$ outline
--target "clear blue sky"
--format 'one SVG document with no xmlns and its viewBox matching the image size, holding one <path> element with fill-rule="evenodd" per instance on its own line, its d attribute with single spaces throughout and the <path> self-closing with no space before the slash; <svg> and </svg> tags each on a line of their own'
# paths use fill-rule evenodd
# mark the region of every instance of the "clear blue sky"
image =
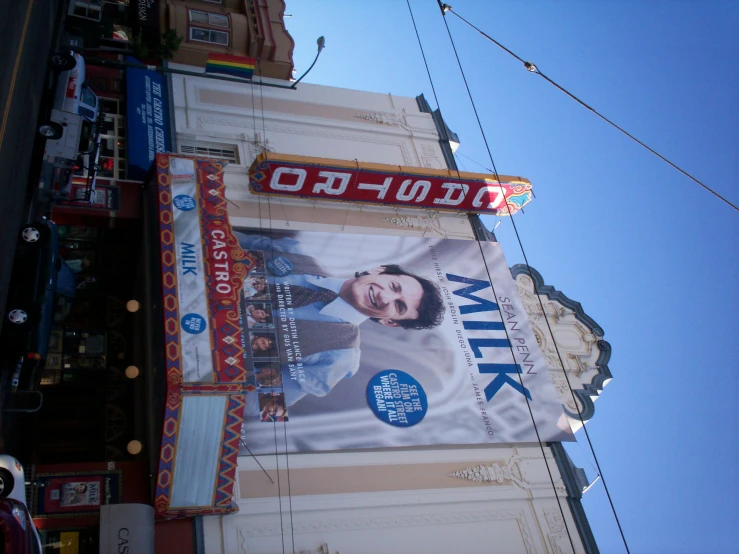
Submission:
<svg viewBox="0 0 739 554">
<path fill-rule="evenodd" d="M 455 18 L 447 15 L 499 172 L 530 178 L 537 197 L 516 220 L 529 261 L 549 283 L 577 301 L 601 325 L 614 350 L 610 365 L 614 378 L 596 403 L 595 417 L 587 426 L 633 553 L 739 553 L 738 389 L 739 385 L 739 214 L 582 108 Z M 586 2 L 454 0 L 454 9 L 566 88 L 734 202 L 739 202 L 739 1 L 719 1 Z M 326 35 L 326 48 L 306 82 L 408 96 L 424 93 L 434 108 L 434 100 L 404 0 L 287 0 L 288 28 L 296 42 L 295 65 L 299 76 L 314 59 L 316 37 Z M 435 0 L 411 0 L 445 120 L 461 139 L 459 153 L 490 166 Z M 602 553 L 624 552 L 601 485 L 596 485 L 583 500 Z M 510 223 L 504 220 L 497 232 L 511 266 L 523 260 Z M 582 431 L 573 454 L 593 477 Z M 462 156 L 464 169 L 481 170 Z"/>
</svg>

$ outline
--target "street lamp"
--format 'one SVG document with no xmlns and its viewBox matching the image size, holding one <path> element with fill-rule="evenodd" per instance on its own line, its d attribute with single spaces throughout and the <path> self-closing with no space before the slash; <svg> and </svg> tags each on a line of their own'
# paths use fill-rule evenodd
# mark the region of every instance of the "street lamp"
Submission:
<svg viewBox="0 0 739 554">
<path fill-rule="evenodd" d="M 296 88 L 297 84 L 309 73 L 316 63 L 321 52 L 325 46 L 325 38 L 322 36 L 317 39 L 318 50 L 314 61 L 308 69 L 290 88 Z"/>
</svg>

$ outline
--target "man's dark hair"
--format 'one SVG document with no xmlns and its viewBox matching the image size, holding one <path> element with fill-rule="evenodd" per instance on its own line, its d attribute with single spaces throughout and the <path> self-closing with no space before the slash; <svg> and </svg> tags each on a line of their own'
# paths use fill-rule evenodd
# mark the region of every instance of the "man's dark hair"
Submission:
<svg viewBox="0 0 739 554">
<path fill-rule="evenodd" d="M 265 408 L 270 404 L 276 405 L 286 410 L 286 402 L 284 393 L 260 393 L 260 400 L 262 400 Z"/>
<path fill-rule="evenodd" d="M 418 330 L 431 329 L 441 324 L 444 318 L 445 308 L 440 291 L 437 285 L 428 279 L 419 276 L 409 272 L 398 265 L 394 264 L 388 264 L 381 266 L 383 269 L 382 274 L 393 275 L 403 275 L 408 276 L 418 281 L 422 288 L 423 294 L 418 309 L 419 317 L 414 320 L 393 320 L 401 328 Z M 358 271 L 354 276 L 366 275 L 370 272 L 358 273 Z M 379 318 L 371 318 L 373 321 L 378 322 Z"/>
<path fill-rule="evenodd" d="M 250 332 L 250 344 L 252 353 L 254 357 L 273 357 L 278 356 L 278 353 L 276 343 L 276 337 L 272 333 L 268 333 Z M 270 346 L 267 350 L 255 351 L 253 347 L 253 341 L 259 338 L 267 338 L 270 342 Z"/>
</svg>

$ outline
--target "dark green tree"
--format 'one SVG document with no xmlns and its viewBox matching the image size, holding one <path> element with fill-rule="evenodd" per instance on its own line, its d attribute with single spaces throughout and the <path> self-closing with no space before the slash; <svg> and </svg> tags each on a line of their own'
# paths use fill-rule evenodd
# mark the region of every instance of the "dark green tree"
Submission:
<svg viewBox="0 0 739 554">
<path fill-rule="evenodd" d="M 179 47 L 183 39 L 182 37 L 178 36 L 175 30 L 170 29 L 162 33 L 158 49 L 158 53 L 161 58 L 164 59 L 170 60 Z"/>
</svg>

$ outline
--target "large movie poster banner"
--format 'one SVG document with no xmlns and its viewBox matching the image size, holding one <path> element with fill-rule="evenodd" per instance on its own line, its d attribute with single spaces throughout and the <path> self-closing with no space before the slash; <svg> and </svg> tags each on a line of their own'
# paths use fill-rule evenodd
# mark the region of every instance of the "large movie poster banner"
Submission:
<svg viewBox="0 0 739 554">
<path fill-rule="evenodd" d="M 243 438 L 252 453 L 299 452 L 406 446 L 533 442 L 537 441 L 532 415 L 542 441 L 574 440 L 499 244 L 471 241 L 409 237 L 234 229 L 242 249 L 263 261 L 246 276 L 242 301 L 242 320 L 247 334 L 247 369 L 253 376 L 258 390 L 248 393 Z M 273 425 L 286 426 L 277 435 Z"/>
</svg>

